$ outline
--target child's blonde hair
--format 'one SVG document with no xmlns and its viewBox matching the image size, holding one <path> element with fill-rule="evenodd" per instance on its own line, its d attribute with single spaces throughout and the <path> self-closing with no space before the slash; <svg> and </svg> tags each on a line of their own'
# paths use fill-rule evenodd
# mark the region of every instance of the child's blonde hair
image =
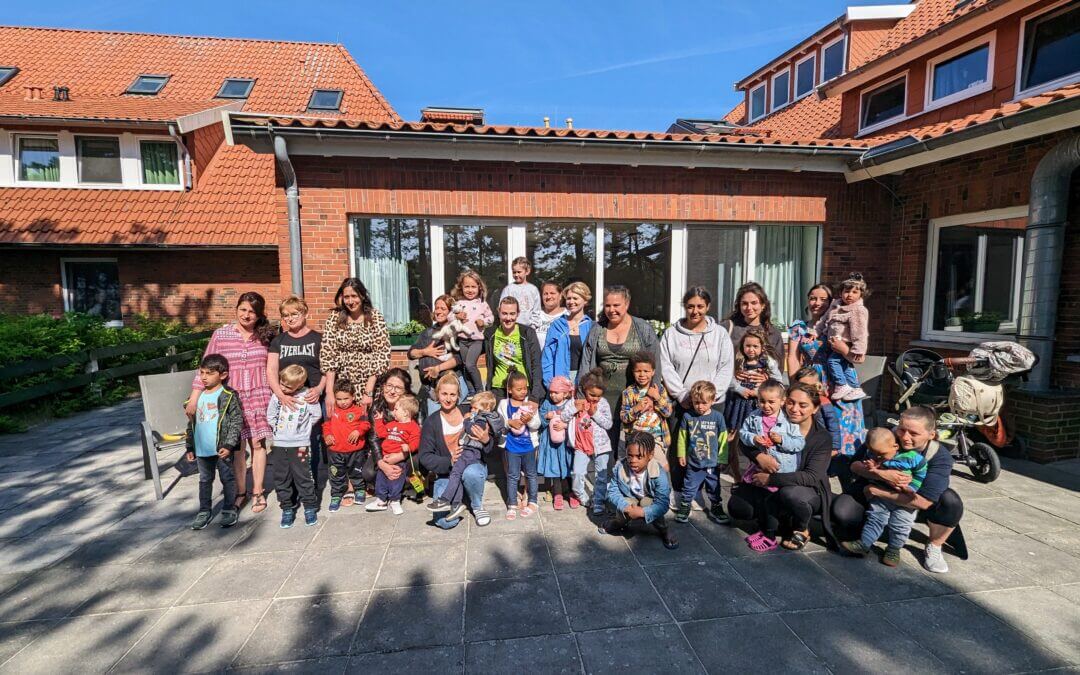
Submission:
<svg viewBox="0 0 1080 675">
<path fill-rule="evenodd" d="M 460 300 L 465 299 L 462 288 L 463 281 L 468 278 L 476 282 L 479 288 L 479 293 L 476 299 L 483 300 L 487 297 L 487 290 L 486 285 L 481 276 L 475 270 L 467 269 L 459 274 L 450 294 L 454 300 Z"/>
<path fill-rule="evenodd" d="M 411 394 L 406 394 L 400 398 L 395 406 L 395 410 L 401 409 L 407 413 L 411 419 L 415 420 L 418 417 L 420 408 L 418 399 Z"/>
<path fill-rule="evenodd" d="M 307 380 L 307 371 L 301 366 L 297 364 L 291 364 L 280 371 L 279 376 L 279 383 L 290 388 L 298 388 L 303 386 Z"/>
<path fill-rule="evenodd" d="M 279 314 L 283 317 L 288 307 L 295 307 L 303 314 L 309 314 L 309 306 L 303 298 L 295 295 L 290 295 L 280 302 L 279 307 Z"/>
<path fill-rule="evenodd" d="M 482 412 L 493 412 L 497 406 L 497 399 L 494 393 L 487 391 L 481 391 L 473 395 L 471 402 L 472 409 Z"/>
<path fill-rule="evenodd" d="M 528 258 L 523 256 L 519 256 L 512 261 L 511 268 L 518 266 L 523 266 L 529 273 L 533 269 L 531 263 Z"/>
<path fill-rule="evenodd" d="M 694 383 L 690 390 L 690 396 L 691 402 L 699 401 L 713 403 L 716 399 L 717 390 L 714 384 L 705 380 L 701 380 Z"/>
</svg>

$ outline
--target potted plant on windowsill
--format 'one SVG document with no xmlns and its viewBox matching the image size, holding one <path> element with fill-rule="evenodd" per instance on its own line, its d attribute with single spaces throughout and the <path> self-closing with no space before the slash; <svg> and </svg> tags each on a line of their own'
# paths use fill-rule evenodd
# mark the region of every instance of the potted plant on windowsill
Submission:
<svg viewBox="0 0 1080 675">
<path fill-rule="evenodd" d="M 422 331 L 426 328 L 416 320 L 406 322 L 391 324 L 388 326 L 388 330 L 391 346 L 411 346 Z"/>
<path fill-rule="evenodd" d="M 993 333 L 998 331 L 1004 318 L 1000 313 L 991 311 L 968 314 L 961 317 L 963 327 L 965 332 L 980 333 Z"/>
</svg>

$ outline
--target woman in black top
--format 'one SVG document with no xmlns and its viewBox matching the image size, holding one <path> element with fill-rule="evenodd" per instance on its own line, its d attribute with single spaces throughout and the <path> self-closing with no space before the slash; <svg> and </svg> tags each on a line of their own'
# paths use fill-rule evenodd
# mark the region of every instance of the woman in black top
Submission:
<svg viewBox="0 0 1080 675">
<path fill-rule="evenodd" d="M 408 359 L 417 360 L 421 386 L 417 396 L 423 404 L 421 410 L 425 417 L 440 408 L 435 398 L 435 384 L 445 372 L 456 372 L 460 377 L 463 363 L 459 354 L 452 352 L 447 356 L 447 350 L 442 342 L 436 343 L 433 339 L 433 334 L 445 325 L 449 318 L 454 301 L 450 295 L 442 295 L 435 299 L 432 309 L 433 325 L 422 332 L 408 351 Z"/>
<path fill-rule="evenodd" d="M 730 314 L 721 324 L 728 332 L 733 345 L 739 345 L 745 332 L 752 326 L 758 326 L 765 332 L 767 341 L 778 359 L 782 359 L 785 353 L 782 332 L 772 324 L 771 303 L 761 284 L 751 281 L 743 285 L 736 291 L 734 305 Z M 763 382 L 766 376 L 762 375 L 760 381 L 755 380 L 756 384 Z M 783 371 L 787 367 L 781 360 L 780 367 Z"/>
</svg>

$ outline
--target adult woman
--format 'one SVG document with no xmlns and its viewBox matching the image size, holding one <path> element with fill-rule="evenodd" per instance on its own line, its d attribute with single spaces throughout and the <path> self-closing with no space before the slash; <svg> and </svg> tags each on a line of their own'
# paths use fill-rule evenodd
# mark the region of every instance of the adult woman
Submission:
<svg viewBox="0 0 1080 675">
<path fill-rule="evenodd" d="M 660 357 L 659 342 L 653 328 L 646 320 L 631 316 L 629 312 L 631 298 L 629 290 L 624 286 L 615 285 L 604 289 L 604 320 L 591 329 L 584 347 L 578 373 L 578 380 L 595 367 L 603 368 L 605 382 L 604 397 L 613 411 L 619 409 L 621 395 L 627 384 L 627 369 L 630 355 L 643 351 L 651 353 L 657 363 Z M 614 422 L 609 432 L 613 447 L 618 447 L 621 429 L 619 416 L 615 416 Z"/>
<path fill-rule="evenodd" d="M 378 459 L 376 465 L 390 481 L 397 480 L 408 467 L 408 463 L 391 464 L 386 462 L 382 456 L 381 445 L 387 436 L 387 431 L 385 425 L 393 421 L 393 413 L 397 404 L 405 394 L 412 391 L 412 377 L 406 370 L 396 367 L 387 370 L 377 377 L 373 387 L 374 396 L 369 409 L 369 417 L 371 426 L 367 439 L 367 452 L 375 452 Z M 363 490 L 361 486 L 355 486 L 358 503 L 364 501 L 361 497 Z M 374 484 L 364 487 L 374 488 Z M 410 489 L 406 484 L 406 492 Z"/>
<path fill-rule="evenodd" d="M 782 334 L 771 322 L 771 304 L 761 284 L 752 281 L 744 284 L 736 291 L 734 305 L 727 319 L 720 324 L 728 331 L 733 345 L 738 345 L 746 331 L 753 326 L 760 327 L 765 333 L 768 344 L 778 361 L 782 360 L 784 355 Z M 765 373 L 749 373 L 751 381 L 757 383 L 763 382 L 766 377 Z M 781 362 L 780 367 L 785 368 Z"/>
<path fill-rule="evenodd" d="M 545 398 L 545 392 L 541 377 L 540 346 L 534 329 L 530 326 L 518 323 L 519 307 L 517 299 L 508 295 L 500 300 L 498 307 L 498 322 L 488 327 L 484 332 L 484 353 L 487 365 L 487 389 L 495 392 L 497 397 L 504 398 L 507 378 L 512 371 L 523 373 L 527 379 L 529 390 L 528 399 L 538 404 Z"/>
<path fill-rule="evenodd" d="M 562 289 L 558 284 L 552 281 L 546 281 L 540 286 L 541 304 L 541 310 L 538 314 L 539 324 L 536 328 L 539 343 L 542 347 L 545 342 L 547 334 L 553 322 L 565 315 L 566 311 L 562 305 Z"/>
<path fill-rule="evenodd" d="M 678 402 L 682 412 L 690 409 L 689 391 L 695 382 L 703 380 L 711 382 L 717 391 L 714 407 L 721 411 L 733 373 L 734 353 L 731 341 L 726 330 L 707 314 L 712 302 L 711 294 L 704 287 L 696 286 L 687 290 L 682 299 L 684 317 L 667 329 L 660 342 L 660 369 L 664 384 L 670 397 Z"/>
<path fill-rule="evenodd" d="M 784 519 L 789 536 L 782 542 L 785 549 L 801 550 L 809 540 L 809 522 L 814 514 L 821 514 L 826 537 L 830 545 L 835 545 L 830 518 L 831 493 L 827 471 L 831 455 L 831 438 L 828 431 L 814 422 L 814 414 L 820 405 L 819 395 L 811 386 L 796 382 L 788 388 L 783 410 L 789 421 L 798 425 L 806 441 L 797 471 L 779 474 L 779 461 L 756 446 L 742 449 L 743 453 L 756 467 L 751 484 L 739 483 L 734 488 L 727 508 L 732 517 L 741 520 L 757 520 L 761 530 L 747 538 L 748 544 L 756 551 L 763 552 L 777 548 L 777 537 Z M 779 488 L 774 493 L 768 487 Z"/>
<path fill-rule="evenodd" d="M 343 280 L 334 297 L 335 307 L 325 324 L 321 354 L 321 366 L 327 374 L 326 389 L 332 392 L 335 378 L 346 377 L 352 383 L 357 396 L 364 405 L 371 405 L 376 376 L 386 370 L 390 360 L 390 341 L 384 318 L 378 310 L 373 307 L 367 289 L 359 279 L 350 277 Z"/>
<path fill-rule="evenodd" d="M 239 394 L 244 417 L 241 439 L 246 442 L 246 451 L 242 448 L 240 456 L 233 459 L 237 487 L 236 508 L 240 510 L 247 501 L 246 480 L 247 457 L 245 452 L 250 452 L 252 464 L 253 502 L 252 512 L 257 513 L 267 508 L 263 484 L 266 466 L 266 454 L 265 439 L 271 435 L 271 428 L 265 414 L 272 394 L 267 381 L 268 348 L 275 331 L 266 317 L 264 297 L 255 292 L 246 292 L 239 297 L 236 307 L 236 321 L 220 327 L 213 333 L 204 354 L 220 354 L 229 361 L 228 385 Z M 197 375 L 186 408 L 189 418 L 195 415 L 198 398 L 203 386 Z"/>
<path fill-rule="evenodd" d="M 541 356 L 544 387 L 548 387 L 552 378 L 561 375 L 569 378 L 572 382 L 576 382 L 584 346 L 594 322 L 584 312 L 592 298 L 590 288 L 582 282 L 576 281 L 567 285 L 563 292 L 563 300 L 566 310 L 565 315 L 555 320 L 548 330 Z"/>
<path fill-rule="evenodd" d="M 461 376 L 462 359 L 460 355 L 452 352 L 448 355 L 444 343 L 434 341 L 433 334 L 445 325 L 449 318 L 454 301 L 450 295 L 445 294 L 435 299 L 432 309 L 433 324 L 422 332 L 408 351 L 409 360 L 417 360 L 421 384 L 419 395 L 422 402 L 426 403 L 426 414 L 432 413 L 439 408 L 435 393 L 435 383 L 447 372 L 454 372 Z"/>
<path fill-rule="evenodd" d="M 433 488 L 433 496 L 437 498 L 441 496 L 454 462 L 460 454 L 460 437 L 462 433 L 464 416 L 458 405 L 461 389 L 459 379 L 451 373 L 446 373 L 439 380 L 435 389 L 439 407 L 438 413 L 430 415 L 424 422 L 421 432 L 421 441 L 418 460 L 424 470 L 436 474 L 436 479 Z M 482 461 L 465 468 L 462 479 L 463 489 L 472 509 L 477 525 L 483 527 L 490 523 L 490 515 L 483 507 L 483 495 L 487 471 L 486 464 Z M 484 446 L 482 451 L 486 456 L 494 448 L 495 442 L 487 430 L 474 430 L 474 435 Z M 444 529 L 450 529 L 460 524 L 461 518 L 446 521 L 445 514 L 436 519 L 435 524 Z"/>
<path fill-rule="evenodd" d="M 829 307 L 833 297 L 831 289 L 825 284 L 818 283 L 807 292 L 807 321 L 794 321 L 789 328 L 789 341 L 786 360 L 788 373 L 794 374 L 803 366 L 812 366 L 819 374 L 823 386 L 828 390 L 829 384 L 825 367 L 826 350 L 822 349 L 824 343 L 822 337 L 817 335 L 812 328 Z M 831 403 L 837 410 L 837 420 L 840 428 L 839 446 L 834 448 L 843 462 L 849 461 L 865 440 L 866 433 L 862 401 L 844 401 L 838 400 Z M 835 462 L 831 473 L 847 474 Z M 848 368 L 855 368 L 848 363 Z"/>
</svg>

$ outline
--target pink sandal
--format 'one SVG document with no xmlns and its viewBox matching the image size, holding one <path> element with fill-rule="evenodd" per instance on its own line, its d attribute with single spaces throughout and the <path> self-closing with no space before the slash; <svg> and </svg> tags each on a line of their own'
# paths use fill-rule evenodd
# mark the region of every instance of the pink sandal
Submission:
<svg viewBox="0 0 1080 675">
<path fill-rule="evenodd" d="M 750 548 L 756 552 L 760 553 L 764 553 L 772 551 L 778 547 L 778 543 L 776 539 L 762 535 L 761 537 L 754 542 L 750 544 Z"/>
<path fill-rule="evenodd" d="M 517 520 L 518 512 L 516 507 L 510 507 L 507 511 L 505 517 L 507 521 L 512 521 Z"/>
<path fill-rule="evenodd" d="M 520 514 L 522 518 L 528 518 L 536 512 L 538 508 L 536 505 L 530 503 L 524 507 L 520 510 Z"/>
<path fill-rule="evenodd" d="M 744 538 L 748 545 L 752 545 L 765 536 L 762 531 L 758 531 Z"/>
</svg>

